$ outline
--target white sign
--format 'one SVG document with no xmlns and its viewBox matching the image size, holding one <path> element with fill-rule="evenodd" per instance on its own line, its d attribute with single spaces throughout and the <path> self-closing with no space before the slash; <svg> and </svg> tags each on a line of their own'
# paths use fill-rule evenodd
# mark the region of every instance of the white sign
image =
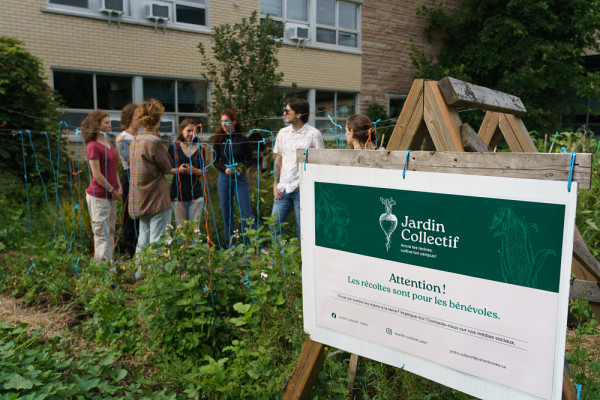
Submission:
<svg viewBox="0 0 600 400">
<path fill-rule="evenodd" d="M 568 193 L 566 182 L 411 172 L 403 180 L 401 171 L 308 164 L 301 174 L 303 285 L 305 328 L 313 340 L 398 367 L 483 399 L 560 399 L 577 190 L 575 184 Z"/>
</svg>

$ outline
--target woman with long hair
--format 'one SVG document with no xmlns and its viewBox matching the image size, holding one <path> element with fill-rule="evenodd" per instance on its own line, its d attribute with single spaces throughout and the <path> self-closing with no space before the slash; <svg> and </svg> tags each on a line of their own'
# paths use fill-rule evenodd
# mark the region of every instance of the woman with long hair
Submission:
<svg viewBox="0 0 600 400">
<path fill-rule="evenodd" d="M 347 139 L 347 143 L 355 149 L 365 149 L 372 150 L 376 149 L 376 144 L 374 134 L 374 126 L 370 118 L 363 114 L 354 114 L 346 121 L 345 132 Z"/>
<path fill-rule="evenodd" d="M 156 242 L 166 231 L 167 226 L 171 221 L 171 203 L 168 183 L 164 174 L 183 172 L 187 169 L 181 165 L 177 171 L 173 167 L 166 148 L 159 138 L 159 130 L 160 120 L 164 113 L 164 106 L 157 99 L 147 99 L 139 107 L 138 117 L 142 130 L 130 145 L 130 156 L 129 160 L 130 174 L 130 189 L 128 203 L 128 209 L 131 216 L 140 220 L 139 233 L 136 253 L 139 253 L 145 244 Z M 141 269 L 137 270 L 136 277 L 141 279 Z"/>
<path fill-rule="evenodd" d="M 235 112 L 231 109 L 226 109 L 221 112 L 220 125 L 214 137 L 214 150 L 216 154 L 214 165 L 219 171 L 218 182 L 218 191 L 224 226 L 225 248 L 231 247 L 235 224 L 234 211 L 234 200 L 237 199 L 241 222 L 241 233 L 246 230 L 246 219 L 253 217 L 248 181 L 245 170 L 253 164 L 252 148 L 248 140 L 242 133 L 241 124 Z"/>
<path fill-rule="evenodd" d="M 86 200 L 90 216 L 94 240 L 94 259 L 100 262 L 112 260 L 114 245 L 114 238 L 117 210 L 117 202 L 122 196 L 122 190 L 117 171 L 118 158 L 115 149 L 108 140 L 107 135 L 111 130 L 111 123 L 109 114 L 101 110 L 95 110 L 90 112 L 80 126 L 85 145 L 85 151 L 91 173 L 90 185 L 86 190 Z"/>
<path fill-rule="evenodd" d="M 170 193 L 176 225 L 182 220 L 200 220 L 204 206 L 203 189 L 200 177 L 202 175 L 204 166 L 204 155 L 202 146 L 195 131 L 198 124 L 194 119 L 186 118 L 180 123 L 176 139 L 170 146 L 168 152 L 176 169 L 180 166 L 186 166 L 187 170 L 183 173 L 177 173 L 172 179 Z"/>
<path fill-rule="evenodd" d="M 124 245 L 124 249 L 131 257 L 135 252 L 137 241 L 138 222 L 130 216 L 128 209 L 127 202 L 129 191 L 129 148 L 139 130 L 138 113 L 139 104 L 131 103 L 124 107 L 121 114 L 121 127 L 123 131 L 116 137 L 116 147 L 124 170 L 120 178 L 123 194 L 123 217 L 122 228 Z"/>
</svg>

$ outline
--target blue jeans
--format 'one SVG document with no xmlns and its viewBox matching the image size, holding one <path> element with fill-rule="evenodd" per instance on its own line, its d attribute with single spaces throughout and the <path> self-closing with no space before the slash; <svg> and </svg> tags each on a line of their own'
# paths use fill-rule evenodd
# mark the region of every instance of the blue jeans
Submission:
<svg viewBox="0 0 600 400">
<path fill-rule="evenodd" d="M 171 208 L 159 212 L 141 217 L 139 217 L 140 225 L 138 241 L 136 249 L 136 253 L 139 253 L 146 244 L 152 243 L 158 241 L 162 235 L 166 233 L 167 226 L 171 221 Z"/>
<path fill-rule="evenodd" d="M 301 228 L 300 225 L 300 199 L 299 190 L 296 190 L 291 193 L 283 193 L 283 197 L 280 199 L 274 199 L 273 208 L 271 216 L 278 215 L 274 229 L 276 235 L 280 235 L 280 224 L 286 221 L 293 206 L 294 210 L 298 242 L 300 243 Z"/>
<path fill-rule="evenodd" d="M 175 218 L 175 223 L 178 227 L 180 221 L 184 220 L 195 221 L 198 227 L 202 218 L 203 211 L 204 205 L 204 201 L 203 197 L 198 197 L 200 198 L 190 201 L 173 201 L 172 204 L 173 213 Z"/>
<path fill-rule="evenodd" d="M 236 198 L 241 216 L 241 232 L 245 232 L 246 226 L 245 219 L 254 218 L 252 211 L 248 180 L 245 171 L 236 176 L 230 175 L 220 172 L 218 179 L 218 191 L 224 226 L 225 248 L 231 247 L 231 237 L 233 236 L 235 224 L 234 201 Z M 256 220 L 253 227 L 256 230 Z"/>
</svg>

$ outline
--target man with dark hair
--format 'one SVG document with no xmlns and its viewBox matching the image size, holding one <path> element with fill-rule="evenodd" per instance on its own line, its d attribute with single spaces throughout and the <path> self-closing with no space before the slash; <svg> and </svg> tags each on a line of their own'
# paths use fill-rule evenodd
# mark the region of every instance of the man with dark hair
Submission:
<svg viewBox="0 0 600 400">
<path fill-rule="evenodd" d="M 272 216 L 278 215 L 275 227 L 275 232 L 280 233 L 280 224 L 286 220 L 293 206 L 295 217 L 297 237 L 300 243 L 300 208 L 299 185 L 299 174 L 295 151 L 299 148 L 314 148 L 323 149 L 324 145 L 321 132 L 307 123 L 310 112 L 310 107 L 307 100 L 298 98 L 288 98 L 285 103 L 284 115 L 286 123 L 291 124 L 278 131 L 274 147 L 275 159 L 275 177 L 273 186 L 274 200 Z"/>
</svg>

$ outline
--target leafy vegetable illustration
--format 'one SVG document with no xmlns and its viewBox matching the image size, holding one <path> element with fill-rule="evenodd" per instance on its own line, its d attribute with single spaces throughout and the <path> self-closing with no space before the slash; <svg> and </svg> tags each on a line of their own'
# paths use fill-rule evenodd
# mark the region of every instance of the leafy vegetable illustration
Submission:
<svg viewBox="0 0 600 400">
<path fill-rule="evenodd" d="M 315 224 L 317 230 L 322 229 L 326 242 L 337 244 L 341 246 L 345 246 L 348 240 L 348 234 L 345 228 L 350 221 L 350 215 L 348 207 L 343 203 L 335 200 L 335 195 L 329 189 L 324 189 L 320 194 L 319 198 L 316 205 L 315 216 Z"/>
<path fill-rule="evenodd" d="M 385 234 L 387 239 L 386 246 L 386 251 L 388 251 L 391 243 L 391 235 L 395 230 L 397 226 L 398 222 L 397 218 L 392 212 L 392 206 L 396 204 L 393 198 L 385 199 L 380 196 L 380 200 L 384 205 L 387 211 L 379 216 L 379 223 L 382 229 Z"/>
<path fill-rule="evenodd" d="M 500 257 L 501 269 L 504 280 L 507 283 L 536 288 L 537 286 L 537 278 L 545 262 L 548 255 L 557 255 L 553 249 L 545 249 L 534 252 L 531 242 L 530 233 L 533 231 L 537 232 L 538 228 L 536 224 L 526 222 L 525 218 L 519 217 L 512 208 L 500 208 L 493 217 L 493 221 L 489 231 L 493 231 L 493 236 L 501 238 L 501 248 L 497 251 Z"/>
</svg>

